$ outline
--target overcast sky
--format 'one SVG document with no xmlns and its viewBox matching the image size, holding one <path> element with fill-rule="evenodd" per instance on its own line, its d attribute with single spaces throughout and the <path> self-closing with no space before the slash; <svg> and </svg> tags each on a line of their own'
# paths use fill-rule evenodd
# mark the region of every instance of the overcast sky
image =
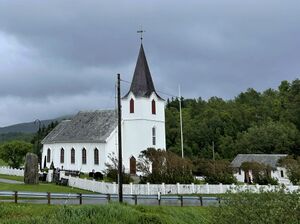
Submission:
<svg viewBox="0 0 300 224">
<path fill-rule="evenodd" d="M 0 126 L 40 119 L 48 119 L 63 115 L 75 113 L 80 110 L 105 109 L 114 107 L 114 85 L 117 73 L 121 73 L 123 79 L 131 81 L 140 44 L 137 32 L 141 24 L 146 31 L 144 38 L 144 47 L 156 89 L 171 94 L 177 94 L 178 83 L 181 85 L 182 95 L 186 98 L 202 98 L 207 99 L 214 96 L 230 99 L 250 87 L 260 91 L 270 88 L 276 88 L 282 80 L 293 80 L 300 77 L 300 0 L 294 0 L 240 0 L 178 1 L 170 0 L 144 1 L 138 0 L 106 1 L 66 0 L 24 1 L 0 0 Z M 123 93 L 129 88 L 128 84 L 122 84 Z"/>
</svg>

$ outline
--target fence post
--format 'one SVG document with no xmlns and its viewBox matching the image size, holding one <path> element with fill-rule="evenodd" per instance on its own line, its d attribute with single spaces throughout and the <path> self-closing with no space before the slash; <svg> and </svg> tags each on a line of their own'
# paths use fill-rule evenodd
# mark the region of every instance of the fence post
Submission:
<svg viewBox="0 0 300 224">
<path fill-rule="evenodd" d="M 137 195 L 134 196 L 135 204 L 136 206 L 137 204 Z"/>
<path fill-rule="evenodd" d="M 203 199 L 201 195 L 199 198 L 200 202 L 200 206 L 203 206 Z"/>
<path fill-rule="evenodd" d="M 79 204 L 82 205 L 82 193 L 79 193 Z"/>
<path fill-rule="evenodd" d="M 150 184 L 151 183 L 147 182 L 147 194 L 150 195 Z"/>
<path fill-rule="evenodd" d="M 158 204 L 160 207 L 161 203 L 161 196 L 159 191 L 158 194 L 158 198 L 157 196 L 158 200 Z"/>
<path fill-rule="evenodd" d="M 206 182 L 207 194 L 209 194 L 210 193 L 209 186 L 208 182 L 207 184 Z"/>
<path fill-rule="evenodd" d="M 18 203 L 18 192 L 16 190 L 14 193 L 14 199 L 15 203 Z"/>
<path fill-rule="evenodd" d="M 111 195 L 109 194 L 107 194 L 107 199 L 109 203 L 111 200 Z"/>
<path fill-rule="evenodd" d="M 177 194 L 180 194 L 180 185 L 181 184 L 177 183 Z"/>
<path fill-rule="evenodd" d="M 47 202 L 49 206 L 51 203 L 51 193 L 49 192 L 47 192 Z"/>
<path fill-rule="evenodd" d="M 224 193 L 223 190 L 223 184 L 221 183 L 219 183 L 219 190 L 220 192 L 219 193 L 223 194 Z"/>
<path fill-rule="evenodd" d="M 181 203 L 181 207 L 183 207 L 183 195 L 181 195 L 180 198 Z"/>
</svg>

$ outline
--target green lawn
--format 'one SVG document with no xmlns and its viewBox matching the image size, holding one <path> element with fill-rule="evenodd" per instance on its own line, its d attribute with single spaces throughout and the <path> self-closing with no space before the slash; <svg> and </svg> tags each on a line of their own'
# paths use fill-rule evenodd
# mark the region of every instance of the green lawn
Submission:
<svg viewBox="0 0 300 224">
<path fill-rule="evenodd" d="M 106 205 L 102 205 L 98 206 L 94 205 L 70 206 L 64 206 L 24 204 L 20 204 L 16 205 L 11 203 L 1 204 L 0 202 L 0 223 L 37 223 L 35 224 L 44 223 L 62 223 L 66 224 L 75 223 L 99 223 L 104 224 L 125 223 L 152 223 L 156 224 L 163 223 L 170 223 L 174 224 L 185 223 L 211 223 L 211 210 L 216 208 L 200 207 L 167 207 L 163 206 L 159 207 L 151 206 L 141 206 L 121 205 L 113 203 Z"/>
<path fill-rule="evenodd" d="M 0 178 L 5 179 L 11 180 L 22 181 L 23 182 L 24 181 L 24 177 L 22 176 L 15 176 L 3 174 L 0 174 Z"/>
<path fill-rule="evenodd" d="M 0 191 L 24 191 L 39 192 L 43 192 L 62 193 L 93 193 L 89 191 L 76 188 L 72 188 L 67 186 L 62 186 L 51 183 L 40 183 L 37 185 L 14 184 L 3 183 L 0 183 Z"/>
</svg>

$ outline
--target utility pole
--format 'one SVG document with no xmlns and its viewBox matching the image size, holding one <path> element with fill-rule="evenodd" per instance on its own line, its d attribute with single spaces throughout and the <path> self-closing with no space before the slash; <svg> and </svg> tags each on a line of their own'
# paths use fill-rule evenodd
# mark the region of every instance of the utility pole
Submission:
<svg viewBox="0 0 300 224">
<path fill-rule="evenodd" d="M 215 154 L 214 145 L 214 141 L 212 141 L 212 147 L 213 159 L 214 173 L 215 175 Z"/>
<path fill-rule="evenodd" d="M 120 74 L 117 74 L 117 92 L 118 116 L 118 189 L 119 195 L 118 193 L 119 198 L 119 202 L 122 203 L 123 201 L 123 182 L 122 163 L 122 145 L 121 126 L 121 101 L 120 82 Z"/>
<path fill-rule="evenodd" d="M 179 96 L 179 105 L 180 121 L 180 128 L 181 142 L 181 146 L 182 158 L 184 158 L 183 142 L 183 131 L 182 116 L 181 101 L 181 96 L 180 85 L 178 86 Z"/>
</svg>

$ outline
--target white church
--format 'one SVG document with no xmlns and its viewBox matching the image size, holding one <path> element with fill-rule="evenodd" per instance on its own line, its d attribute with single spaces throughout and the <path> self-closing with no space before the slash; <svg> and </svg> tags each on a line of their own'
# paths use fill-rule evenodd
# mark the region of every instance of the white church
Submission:
<svg viewBox="0 0 300 224">
<path fill-rule="evenodd" d="M 80 112 L 71 119 L 63 121 L 46 136 L 42 141 L 43 146 L 42 159 L 42 164 L 49 168 L 53 161 L 54 166 L 66 170 L 74 170 L 84 172 L 92 172 L 92 170 L 102 172 L 105 168 L 105 162 L 108 162 L 108 155 L 112 153 L 118 156 L 118 141 L 117 114 L 116 110 L 98 110 Z M 126 173 L 136 174 L 136 163 L 140 152 L 150 147 L 164 149 L 166 148 L 165 131 L 165 101 L 156 93 L 142 44 L 141 44 L 139 53 L 131 85 L 130 89 L 126 95 L 121 99 L 122 111 L 122 140 L 123 164 Z"/>
</svg>

